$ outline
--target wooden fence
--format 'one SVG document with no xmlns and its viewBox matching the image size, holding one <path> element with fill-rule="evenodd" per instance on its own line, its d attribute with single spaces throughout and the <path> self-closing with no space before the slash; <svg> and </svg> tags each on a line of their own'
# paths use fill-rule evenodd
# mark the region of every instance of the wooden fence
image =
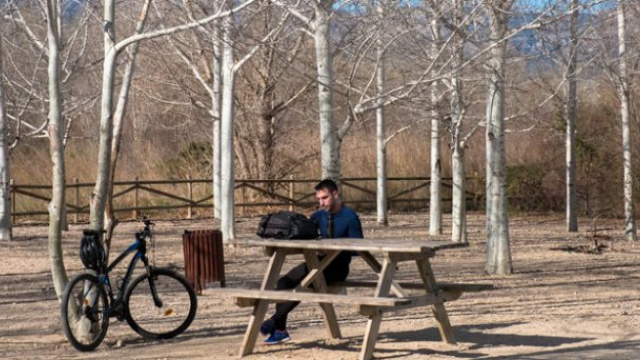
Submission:
<svg viewBox="0 0 640 360">
<path fill-rule="evenodd" d="M 171 211 L 171 217 L 185 217 L 190 219 L 198 212 L 197 216 L 212 216 L 212 179 L 155 180 L 136 180 L 115 182 L 113 195 L 114 209 L 120 218 L 137 218 L 143 214 Z M 257 213 L 278 208 L 284 208 L 294 211 L 298 209 L 308 209 L 316 205 L 313 188 L 318 179 L 297 179 L 291 178 L 278 180 L 236 179 L 235 184 L 236 210 L 240 216 L 249 215 L 252 211 Z M 390 209 L 415 209 L 428 207 L 430 178 L 426 177 L 388 177 L 388 205 Z M 11 200 L 13 222 L 18 218 L 38 218 L 48 215 L 47 206 L 51 199 L 51 185 L 20 185 L 11 180 Z M 376 202 L 376 178 L 363 178 L 342 178 L 342 193 L 350 205 L 363 210 L 374 209 Z M 75 178 L 67 186 L 66 201 L 68 218 L 72 222 L 80 222 L 89 212 L 89 199 L 94 183 L 81 183 Z M 467 199 L 477 204 L 480 198 L 481 188 L 475 179 L 468 179 Z M 443 181 L 443 202 L 451 201 L 451 179 L 446 177 Z"/>
</svg>

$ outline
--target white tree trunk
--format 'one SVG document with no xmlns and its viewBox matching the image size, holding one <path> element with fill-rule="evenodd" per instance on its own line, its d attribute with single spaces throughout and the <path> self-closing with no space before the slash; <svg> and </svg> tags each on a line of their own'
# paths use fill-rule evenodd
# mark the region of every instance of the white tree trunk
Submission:
<svg viewBox="0 0 640 360">
<path fill-rule="evenodd" d="M 452 235 L 451 239 L 455 242 L 467 242 L 466 215 L 466 190 L 465 155 L 464 145 L 457 141 L 454 145 L 452 156 Z"/>
<path fill-rule="evenodd" d="M 98 163 L 95 186 L 90 199 L 90 226 L 93 230 L 100 231 L 104 229 L 104 218 L 106 202 L 108 195 L 108 184 L 110 176 L 111 154 L 111 148 L 113 132 L 113 104 L 114 82 L 117 53 L 115 46 L 115 25 L 114 21 L 115 9 L 115 4 L 114 0 L 105 0 L 104 7 L 103 25 L 104 39 L 104 61 L 103 68 L 102 89 L 100 134 L 98 158 Z"/>
<path fill-rule="evenodd" d="M 332 61 L 330 46 L 330 19 L 329 12 L 333 4 L 333 0 L 312 0 L 315 7 L 315 18 L 313 24 L 314 35 L 316 54 L 317 78 L 318 82 L 318 99 L 322 162 L 322 178 L 339 179 L 341 174 L 340 161 L 340 141 L 337 128 L 334 122 L 333 105 L 333 84 Z"/>
<path fill-rule="evenodd" d="M 431 85 L 431 103 L 432 109 L 431 111 L 430 150 L 430 218 L 429 231 L 430 235 L 441 235 L 443 231 L 442 226 L 442 197 L 441 193 L 442 183 L 441 164 L 440 141 L 440 114 L 438 109 L 440 94 L 440 86 L 439 82 L 435 81 Z M 434 62 L 439 51 L 440 34 L 439 27 L 439 21 L 435 18 L 432 22 L 433 44 L 431 49 Z"/>
<path fill-rule="evenodd" d="M 458 34 L 452 42 L 454 47 L 451 64 L 452 68 L 451 83 L 451 102 L 450 106 L 452 129 L 452 176 L 453 180 L 452 199 L 452 241 L 457 242 L 467 242 L 466 219 L 466 201 L 465 156 L 465 145 L 462 138 L 462 124 L 464 116 L 463 93 L 463 83 L 461 79 L 460 69 L 463 59 L 464 40 Z M 456 0 L 454 5 L 455 21 L 456 26 L 460 25 L 462 21 L 462 17 L 463 5 L 462 0 Z"/>
<path fill-rule="evenodd" d="M 114 115 L 113 126 L 113 140 L 111 146 L 111 159 L 107 201 L 106 206 L 106 221 L 107 235 L 105 239 L 105 246 L 108 252 L 110 248 L 112 234 L 117 222 L 113 208 L 113 189 L 122 136 L 124 122 L 128 101 L 129 91 L 133 78 L 133 73 L 135 71 L 139 42 L 132 44 L 129 53 L 129 57 L 125 71 L 123 75 L 122 82 Z M 142 7 L 139 19 L 136 25 L 136 34 L 142 33 L 144 29 L 149 9 L 150 0 L 145 0 Z"/>
<path fill-rule="evenodd" d="M 11 211 L 10 176 L 9 144 L 8 133 L 9 127 L 7 113 L 5 105 L 4 84 L 4 71 L 2 59 L 3 55 L 2 41 L 0 39 L 0 240 L 11 240 L 12 236 Z"/>
<path fill-rule="evenodd" d="M 213 149 L 212 154 L 213 158 L 212 163 L 213 197 L 213 206 L 214 218 L 221 219 L 222 194 L 221 185 L 221 120 L 222 82 L 222 66 L 221 55 L 222 47 L 220 39 L 220 22 L 216 21 L 213 25 L 214 34 L 212 35 L 213 49 L 212 71 L 213 75 L 212 92 L 212 108 L 211 106 L 213 120 L 212 133 L 213 137 L 212 142 Z"/>
<path fill-rule="evenodd" d="M 221 192 L 222 196 L 221 201 L 221 229 L 223 236 L 223 241 L 227 243 L 235 238 L 234 221 L 235 223 L 234 174 L 234 101 L 233 97 L 234 93 L 235 77 L 234 66 L 233 45 L 231 36 L 229 32 L 232 30 L 232 17 L 224 19 L 223 49 L 222 60 L 222 80 L 223 84 L 222 99 L 221 136 Z"/>
<path fill-rule="evenodd" d="M 486 133 L 487 161 L 487 187 L 490 192 L 490 208 L 488 213 L 487 254 L 485 269 L 489 274 L 497 274 L 504 275 L 512 273 L 512 264 L 510 248 L 506 191 L 506 168 L 504 130 L 504 84 L 506 45 L 506 41 L 502 41 L 507 32 L 507 15 L 510 5 L 499 9 L 493 8 L 489 10 L 491 17 L 491 39 L 501 42 L 491 49 L 488 67 L 490 72 L 487 102 L 487 129 Z"/>
<path fill-rule="evenodd" d="M 385 226 L 388 225 L 388 211 L 387 172 L 387 165 L 386 150 L 387 144 L 385 140 L 386 133 L 385 126 L 385 120 L 384 107 L 380 99 L 379 106 L 376 110 L 376 128 L 377 178 L 377 223 Z M 378 39 L 377 51 L 376 86 L 377 95 L 381 97 L 384 92 L 385 82 L 385 69 L 384 50 L 382 41 Z M 376 8 L 380 19 L 383 17 L 383 9 L 379 3 Z"/>
<path fill-rule="evenodd" d="M 571 44 L 569 48 L 569 60 L 566 77 L 567 89 L 567 99 L 565 105 L 566 133 L 566 214 L 567 230 L 570 232 L 578 232 L 578 209 L 576 179 L 576 129 L 577 107 L 577 82 L 576 78 L 577 62 L 578 41 L 577 37 L 578 17 L 578 0 L 571 0 L 571 8 L 572 12 L 570 20 L 570 30 Z"/>
<path fill-rule="evenodd" d="M 52 199 L 48 206 L 49 214 L 48 245 L 52 278 L 57 297 L 61 299 L 68 280 L 64 264 L 61 242 L 61 235 L 64 217 L 65 197 L 65 168 L 63 139 L 64 127 L 62 116 L 62 103 L 60 87 L 60 57 L 59 48 L 57 0 L 48 0 L 46 5 L 48 48 L 48 88 L 49 96 L 48 131 L 50 143 L 50 153 L 52 164 Z"/>
<path fill-rule="evenodd" d="M 633 193 L 632 151 L 631 142 L 630 115 L 630 84 L 627 63 L 626 38 L 626 25 L 624 0 L 617 0 L 617 7 L 618 29 L 620 85 L 619 83 L 620 108 L 622 127 L 623 176 L 624 197 L 625 237 L 628 240 L 633 241 L 637 240 L 636 220 Z"/>
</svg>

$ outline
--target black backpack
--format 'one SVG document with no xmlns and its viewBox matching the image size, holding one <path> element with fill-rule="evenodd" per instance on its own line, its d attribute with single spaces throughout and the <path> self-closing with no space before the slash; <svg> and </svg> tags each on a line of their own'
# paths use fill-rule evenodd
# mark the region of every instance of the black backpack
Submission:
<svg viewBox="0 0 640 360">
<path fill-rule="evenodd" d="M 301 239 L 306 240 L 317 239 L 319 236 L 317 223 L 303 215 L 298 213 L 286 211 L 280 211 L 262 216 L 258 228 L 257 235 L 263 238 L 290 239 Z"/>
</svg>

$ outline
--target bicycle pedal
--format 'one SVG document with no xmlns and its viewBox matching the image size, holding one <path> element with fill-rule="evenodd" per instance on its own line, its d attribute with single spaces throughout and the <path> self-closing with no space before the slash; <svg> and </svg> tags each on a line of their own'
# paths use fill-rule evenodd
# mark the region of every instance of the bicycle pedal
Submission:
<svg viewBox="0 0 640 360">
<path fill-rule="evenodd" d="M 111 307 L 110 317 L 115 317 L 120 321 L 124 320 L 125 319 L 124 308 L 124 304 L 121 302 L 117 302 Z"/>
</svg>

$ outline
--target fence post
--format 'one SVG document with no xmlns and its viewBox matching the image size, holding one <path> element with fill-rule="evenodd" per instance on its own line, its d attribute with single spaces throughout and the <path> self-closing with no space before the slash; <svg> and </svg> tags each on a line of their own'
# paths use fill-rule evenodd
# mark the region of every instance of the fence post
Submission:
<svg viewBox="0 0 640 360">
<path fill-rule="evenodd" d="M 139 198 L 138 189 L 139 184 L 138 183 L 139 178 L 136 175 L 134 185 L 134 204 L 132 214 L 133 219 L 137 219 L 138 217 Z"/>
<path fill-rule="evenodd" d="M 292 173 L 289 177 L 290 180 L 289 185 L 289 198 L 293 200 L 290 201 L 289 210 L 289 211 L 293 212 L 294 210 L 294 193 L 295 195 L 294 188 L 295 184 L 294 181 L 294 176 Z"/>
<path fill-rule="evenodd" d="M 188 198 L 189 202 L 187 218 L 192 220 L 192 207 L 193 197 L 192 180 L 191 175 L 187 175 L 187 186 Z"/>
<path fill-rule="evenodd" d="M 15 184 L 14 179 L 10 179 L 10 183 L 11 203 L 12 224 L 15 223 L 16 202 L 15 199 L 16 199 L 15 188 L 14 190 Z"/>
<path fill-rule="evenodd" d="M 74 204 L 76 207 L 74 215 L 74 223 L 78 224 L 79 220 L 79 214 L 80 210 L 79 205 L 79 179 L 77 178 L 73 178 L 73 183 L 75 187 L 74 196 Z"/>
</svg>

